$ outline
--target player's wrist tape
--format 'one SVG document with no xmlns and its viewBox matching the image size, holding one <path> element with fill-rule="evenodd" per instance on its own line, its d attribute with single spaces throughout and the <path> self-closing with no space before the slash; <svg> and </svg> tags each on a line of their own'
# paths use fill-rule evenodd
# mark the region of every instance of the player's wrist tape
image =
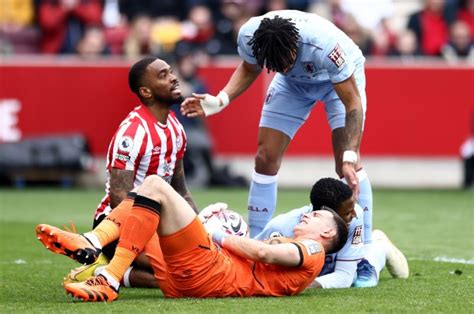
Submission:
<svg viewBox="0 0 474 314">
<path fill-rule="evenodd" d="M 225 238 L 229 235 L 224 232 L 224 231 L 220 229 L 217 229 L 212 232 L 212 237 L 213 241 L 220 245 L 220 246 L 224 246 L 223 245 Z"/>
<path fill-rule="evenodd" d="M 356 164 L 358 160 L 358 156 L 356 152 L 349 150 L 345 150 L 343 154 L 343 162 L 349 162 L 355 164 Z"/>
<path fill-rule="evenodd" d="M 229 105 L 230 100 L 228 94 L 224 91 L 220 91 L 218 95 L 214 96 L 207 94 L 204 99 L 201 99 L 200 102 L 202 108 L 206 116 L 208 116 L 219 112 Z"/>
</svg>

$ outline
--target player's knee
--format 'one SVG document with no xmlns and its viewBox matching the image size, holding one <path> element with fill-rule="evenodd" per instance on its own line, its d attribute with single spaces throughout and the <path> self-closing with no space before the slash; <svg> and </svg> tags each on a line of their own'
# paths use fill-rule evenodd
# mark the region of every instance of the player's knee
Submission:
<svg viewBox="0 0 474 314">
<path fill-rule="evenodd" d="M 278 172 L 281 162 L 281 157 L 268 151 L 264 149 L 259 149 L 256 155 L 255 160 L 255 169 L 258 173 L 268 175 L 274 175 Z"/>
<path fill-rule="evenodd" d="M 138 189 L 137 193 L 142 196 L 152 199 L 155 199 L 162 189 L 163 188 L 163 184 L 167 184 L 166 183 L 162 178 L 157 175 L 151 175 L 147 177 L 146 177 L 142 184 Z"/>
</svg>

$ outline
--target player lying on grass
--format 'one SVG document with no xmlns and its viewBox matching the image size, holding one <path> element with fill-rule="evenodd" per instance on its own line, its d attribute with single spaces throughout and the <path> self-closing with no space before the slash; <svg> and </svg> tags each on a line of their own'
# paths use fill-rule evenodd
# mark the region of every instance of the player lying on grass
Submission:
<svg viewBox="0 0 474 314">
<path fill-rule="evenodd" d="M 65 284 L 65 289 L 74 296 L 87 301 L 112 301 L 118 297 L 119 282 L 125 271 L 154 235 L 158 234 L 162 254 L 159 267 L 153 269 L 160 282 L 160 287 L 166 297 L 201 297 L 254 296 L 280 296 L 297 294 L 312 283 L 323 267 L 325 254 L 338 251 L 347 240 L 347 227 L 344 221 L 330 209 L 311 212 L 303 217 L 294 230 L 295 238 L 287 238 L 279 244 L 271 245 L 257 240 L 227 235 L 223 232 L 212 233 L 213 242 L 190 205 L 160 177 L 154 175 L 146 178 L 141 186 L 136 190 L 137 194 L 132 204 L 130 200 L 123 201 L 111 214 L 92 231 L 83 235 L 72 233 L 47 225 L 38 225 L 36 229 L 38 237 L 45 246 L 53 252 L 66 255 L 80 262 L 92 262 L 100 253 L 100 248 L 118 238 L 119 242 L 115 255 L 98 277 L 92 277 L 85 282 Z"/>
<path fill-rule="evenodd" d="M 391 275 L 395 278 L 407 278 L 409 273 L 408 264 L 404 256 L 388 239 L 381 231 L 376 231 L 377 239 L 369 250 L 364 251 L 363 236 L 364 238 L 363 209 L 354 201 L 352 189 L 342 181 L 331 178 L 323 178 L 316 182 L 312 188 L 310 195 L 311 205 L 302 207 L 277 216 L 268 222 L 260 221 L 262 230 L 254 239 L 263 240 L 278 237 L 292 237 L 294 226 L 298 224 L 304 215 L 325 206 L 332 208 L 348 223 L 349 235 L 347 241 L 341 250 L 332 254 L 327 254 L 324 267 L 320 274 L 310 286 L 316 288 L 346 288 L 352 285 L 356 287 L 372 287 L 378 285 L 378 275 L 385 265 L 385 260 Z M 249 219 L 255 212 L 249 211 Z"/>
<path fill-rule="evenodd" d="M 326 256 L 324 268 L 311 287 L 322 288 L 375 287 L 378 283 L 378 274 L 383 268 L 387 259 L 389 265 L 395 265 L 390 268 L 392 276 L 396 278 L 407 278 L 409 271 L 406 259 L 400 251 L 389 242 L 379 241 L 383 236 L 378 232 L 377 242 L 371 250 L 366 250 L 362 242 L 364 234 L 362 208 L 354 200 L 352 190 L 342 181 L 331 178 L 324 178 L 317 181 L 311 189 L 310 197 L 311 205 L 305 206 L 275 217 L 267 224 L 261 228 L 262 232 L 254 238 L 261 240 L 268 239 L 277 236 L 292 236 L 294 227 L 304 213 L 308 213 L 315 209 L 319 209 L 324 206 L 332 208 L 345 220 L 349 228 L 349 237 L 343 248 L 336 253 Z M 93 264 L 79 267 L 69 274 L 65 282 L 83 281 L 94 274 L 98 274 L 106 264 L 98 266 L 99 260 Z M 205 217 L 228 206 L 222 203 L 216 203 L 202 210 L 199 216 Z M 158 281 L 148 279 L 150 286 L 159 287 Z M 153 246 L 147 245 L 146 250 L 153 253 Z M 209 229 L 209 224 L 205 224 L 205 228 Z M 249 212 L 250 216 L 254 212 Z"/>
</svg>

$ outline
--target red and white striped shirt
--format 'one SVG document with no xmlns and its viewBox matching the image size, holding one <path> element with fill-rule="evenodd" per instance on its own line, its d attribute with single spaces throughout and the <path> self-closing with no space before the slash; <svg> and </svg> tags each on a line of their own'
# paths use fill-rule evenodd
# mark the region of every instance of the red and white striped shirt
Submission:
<svg viewBox="0 0 474 314">
<path fill-rule="evenodd" d="M 148 175 L 157 174 L 170 184 L 171 182 L 177 161 L 183 158 L 186 147 L 186 135 L 183 127 L 176 117 L 174 112 L 170 111 L 166 124 L 159 123 L 144 105 L 140 105 L 130 112 L 126 118 L 121 123 L 118 129 L 110 142 L 107 155 L 107 172 L 106 193 L 95 213 L 95 220 L 102 214 L 108 215 L 111 210 L 110 205 L 110 173 L 112 168 L 130 170 L 134 172 L 134 187 L 139 186 Z"/>
</svg>

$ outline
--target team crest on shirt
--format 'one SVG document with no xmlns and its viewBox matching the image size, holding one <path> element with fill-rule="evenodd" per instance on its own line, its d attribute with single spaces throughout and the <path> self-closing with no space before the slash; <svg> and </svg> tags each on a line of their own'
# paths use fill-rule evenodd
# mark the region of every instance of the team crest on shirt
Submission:
<svg viewBox="0 0 474 314">
<path fill-rule="evenodd" d="M 308 255 L 312 255 L 321 252 L 321 247 L 319 243 L 313 240 L 304 240 L 300 242 L 303 244 L 304 244 L 307 250 Z"/>
<path fill-rule="evenodd" d="M 344 65 L 346 58 L 344 51 L 342 49 L 338 43 L 328 56 L 329 59 L 339 68 L 343 65 Z"/>
<path fill-rule="evenodd" d="M 362 243 L 362 227 L 363 226 L 359 225 L 355 227 L 354 233 L 352 239 L 352 244 L 354 245 L 358 245 Z"/>
<path fill-rule="evenodd" d="M 133 148 L 133 140 L 132 138 L 128 136 L 125 136 L 120 139 L 119 144 L 118 150 L 122 152 L 127 153 L 131 152 Z"/>
<path fill-rule="evenodd" d="M 303 69 L 305 73 L 308 73 L 313 74 L 316 70 L 316 68 L 313 62 L 302 62 Z"/>
</svg>

